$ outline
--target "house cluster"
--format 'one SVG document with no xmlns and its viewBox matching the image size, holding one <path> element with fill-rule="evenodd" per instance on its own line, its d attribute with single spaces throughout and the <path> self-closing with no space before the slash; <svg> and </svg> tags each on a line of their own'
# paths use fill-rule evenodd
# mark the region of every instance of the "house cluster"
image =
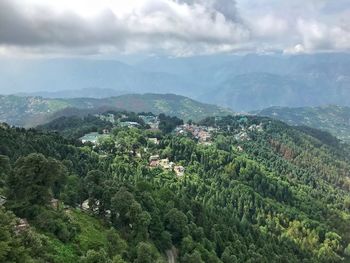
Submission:
<svg viewBox="0 0 350 263">
<path fill-rule="evenodd" d="M 115 115 L 111 113 L 107 113 L 109 114 L 95 114 L 94 116 L 99 118 L 104 121 L 110 122 L 111 123 L 115 123 Z"/>
<path fill-rule="evenodd" d="M 200 142 L 198 143 L 206 144 L 210 144 L 211 140 L 211 133 L 216 131 L 216 128 L 211 127 L 194 125 L 189 124 L 186 124 L 176 127 L 175 132 L 178 134 L 183 134 L 190 133 Z"/>
<path fill-rule="evenodd" d="M 162 159 L 160 159 L 159 155 L 151 155 L 149 159 L 149 166 L 150 168 L 154 168 L 159 167 L 165 170 L 173 171 L 175 172 L 177 176 L 183 176 L 185 171 L 185 169 L 183 166 L 177 165 L 176 166 L 174 162 L 170 162 L 168 158 Z"/>
<path fill-rule="evenodd" d="M 242 131 L 234 135 L 235 139 L 238 141 L 249 141 L 250 139 L 250 138 L 247 132 L 246 131 Z"/>
<path fill-rule="evenodd" d="M 248 128 L 243 127 L 245 126 L 240 126 L 240 131 L 234 136 L 237 141 L 248 141 L 252 138 L 250 138 L 248 133 L 251 132 L 262 132 L 263 130 L 263 126 L 261 122 L 259 125 L 254 124 L 249 126 Z"/>
<path fill-rule="evenodd" d="M 159 120 L 157 116 L 149 115 L 138 115 L 138 117 L 144 121 L 146 125 L 149 125 L 151 129 L 158 129 L 159 125 Z"/>
<path fill-rule="evenodd" d="M 248 127 L 249 132 L 250 131 L 263 132 L 263 124 L 261 123 L 258 125 L 254 124 Z"/>
</svg>

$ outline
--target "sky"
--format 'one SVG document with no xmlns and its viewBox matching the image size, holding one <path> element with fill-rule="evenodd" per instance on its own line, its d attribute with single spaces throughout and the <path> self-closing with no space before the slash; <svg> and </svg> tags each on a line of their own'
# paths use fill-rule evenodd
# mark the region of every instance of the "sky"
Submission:
<svg viewBox="0 0 350 263">
<path fill-rule="evenodd" d="M 110 57 L 121 54 L 132 55 L 142 54 L 152 55 L 163 54 L 175 57 L 223 53 L 280 53 L 293 54 L 323 52 L 348 52 L 350 48 L 350 0 L 0 0 L 0 57 L 54 57 L 58 56 L 71 57 L 81 56 L 86 57 Z"/>
</svg>

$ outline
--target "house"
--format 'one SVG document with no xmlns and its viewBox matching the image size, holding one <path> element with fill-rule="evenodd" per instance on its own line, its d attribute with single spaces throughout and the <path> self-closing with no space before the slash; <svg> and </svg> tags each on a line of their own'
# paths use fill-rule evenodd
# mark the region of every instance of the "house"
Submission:
<svg viewBox="0 0 350 263">
<path fill-rule="evenodd" d="M 89 211 L 93 210 L 91 211 L 96 212 L 98 211 L 98 207 L 100 203 L 99 199 L 98 201 L 97 199 L 94 204 L 95 207 L 90 207 L 90 201 L 91 200 L 87 199 L 82 203 L 81 208 L 81 209 L 85 211 Z"/>
<path fill-rule="evenodd" d="M 159 144 L 159 140 L 156 138 L 148 138 L 148 141 L 152 142 L 154 144 L 158 145 Z"/>
<path fill-rule="evenodd" d="M 151 157 L 150 155 L 149 162 L 149 166 L 153 168 L 158 167 L 159 165 L 159 159 L 160 159 L 159 155 L 152 155 Z"/>
<path fill-rule="evenodd" d="M 5 197 L 1 195 L 0 196 L 0 206 L 4 205 L 6 202 L 6 197 Z"/>
<path fill-rule="evenodd" d="M 135 128 L 140 126 L 140 124 L 136 122 L 128 121 L 124 121 L 126 122 L 120 122 L 120 125 L 123 127 L 127 127 L 132 128 L 130 127 L 135 127 Z"/>
<path fill-rule="evenodd" d="M 92 132 L 87 134 L 85 134 L 82 138 L 81 136 L 80 141 L 84 144 L 88 142 L 90 142 L 95 145 L 99 144 L 98 143 L 99 138 L 103 138 L 109 135 L 105 134 L 100 134 L 97 132 Z"/>
<path fill-rule="evenodd" d="M 173 162 L 169 162 L 169 159 L 167 158 L 163 159 L 161 159 L 159 163 L 160 166 L 164 169 L 172 169 L 174 165 L 174 163 Z"/>
<path fill-rule="evenodd" d="M 151 161 L 150 161 L 149 165 L 150 167 L 154 168 L 159 166 L 159 160 L 153 160 Z"/>
<path fill-rule="evenodd" d="M 89 201 L 87 198 L 82 204 L 81 206 L 82 210 L 86 211 L 90 209 L 89 202 Z"/>
<path fill-rule="evenodd" d="M 175 172 L 177 176 L 183 176 L 185 171 L 185 168 L 182 166 L 174 166 L 174 172 Z"/>
<path fill-rule="evenodd" d="M 160 159 L 159 155 L 152 155 L 151 157 L 150 155 L 149 161 L 158 161 Z"/>
<path fill-rule="evenodd" d="M 59 200 L 57 199 L 51 199 L 50 203 L 52 207 L 53 208 L 57 210 L 59 207 Z"/>
<path fill-rule="evenodd" d="M 15 227 L 15 232 L 17 235 L 22 232 L 28 229 L 30 226 L 27 220 L 25 219 L 19 219 L 19 220 L 16 226 Z"/>
</svg>

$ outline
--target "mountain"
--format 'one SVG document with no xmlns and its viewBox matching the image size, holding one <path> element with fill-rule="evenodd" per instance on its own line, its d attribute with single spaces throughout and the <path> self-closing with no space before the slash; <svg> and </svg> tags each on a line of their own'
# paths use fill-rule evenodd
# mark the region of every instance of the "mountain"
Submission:
<svg viewBox="0 0 350 263">
<path fill-rule="evenodd" d="M 251 111 L 273 106 L 287 106 L 291 107 L 312 106 L 331 104 L 350 106 L 346 99 L 350 94 L 350 74 L 348 69 L 350 65 L 350 54 L 324 54 L 302 55 L 262 55 L 250 54 L 239 56 L 235 55 L 207 56 L 191 58 L 159 59 L 152 58 L 138 65 L 143 69 L 166 72 L 181 76 L 189 82 L 196 82 L 204 87 L 195 94 L 195 98 L 201 101 L 214 103 L 221 106 L 228 107 L 236 111 Z"/>
<path fill-rule="evenodd" d="M 56 99 L 37 97 L 23 97 L 11 95 L 7 96 L 0 96 L 0 121 L 9 123 L 13 125 L 28 127 L 33 127 L 46 122 L 50 120 L 61 116 L 82 115 L 92 114 L 102 112 L 109 110 L 126 110 L 136 112 L 153 112 L 157 114 L 164 113 L 168 115 L 175 116 L 188 120 L 189 119 L 198 120 L 207 116 L 222 115 L 232 114 L 232 111 L 218 107 L 214 105 L 204 104 L 185 97 L 171 94 L 131 94 L 129 95 L 123 95 L 116 97 L 104 98 L 100 99 L 88 98 Z"/>
<path fill-rule="evenodd" d="M 17 93 L 31 93 L 41 91 L 58 92 L 64 90 L 77 90 L 89 88 L 107 89 L 114 90 L 120 93 L 151 93 L 174 93 L 178 92 L 183 95 L 189 95 L 194 93 L 188 87 L 192 87 L 192 83 L 188 83 L 178 76 L 167 72 L 152 72 L 140 69 L 118 61 L 112 60 L 72 59 L 25 60 L 19 61 L 15 60 L 2 60 L 0 64 L 0 91 L 2 94 Z"/>
<path fill-rule="evenodd" d="M 350 108 L 332 105 L 320 107 L 302 107 L 298 108 L 278 107 L 273 107 L 269 108 L 256 112 L 259 116 L 266 116 L 281 120 L 291 125 L 302 125 L 326 131 L 332 134 L 343 141 L 350 142 Z"/>
<path fill-rule="evenodd" d="M 13 95 L 25 97 L 33 97 L 54 98 L 79 98 L 83 96 L 85 98 L 102 98 L 113 97 L 129 93 L 126 91 L 119 91 L 111 89 L 93 88 L 85 88 L 81 89 L 75 90 L 70 90 L 50 91 L 52 92 L 46 91 L 40 91 L 28 93 L 23 93 L 13 94 Z"/>
<path fill-rule="evenodd" d="M 223 117 L 208 117 L 200 122 L 201 126 L 190 127 L 186 126 L 178 127 L 177 132 L 155 132 L 142 128 L 130 128 L 117 126 L 94 145 L 66 139 L 55 133 L 12 128 L 3 123 L 0 127 L 0 237 L 0 262 L 50 262 L 54 263 L 91 262 L 178 262 L 182 263 L 283 262 L 308 262 L 313 263 L 348 262 L 350 258 L 350 202 L 349 193 L 350 149 L 347 144 L 341 144 L 329 134 L 300 129 L 266 117 L 252 116 L 227 116 Z M 60 126 L 62 133 L 72 131 L 73 117 L 69 122 L 55 121 L 48 126 L 57 129 L 57 124 L 68 124 Z M 107 123 L 81 118 L 79 122 L 82 127 L 91 124 L 104 127 Z M 205 143 L 193 135 L 198 129 L 205 138 Z M 153 143 L 155 138 L 160 143 Z M 209 131 L 210 136 L 204 134 Z"/>
<path fill-rule="evenodd" d="M 203 101 L 211 100 L 222 106 L 239 109 L 240 111 L 247 112 L 254 109 L 264 108 L 273 105 L 315 105 L 322 104 L 323 100 L 322 96 L 316 96 L 319 91 L 312 86 L 307 86 L 304 82 L 299 80 L 296 78 L 267 73 L 249 73 L 251 74 L 246 74 L 235 76 L 223 82 L 219 88 L 204 94 L 199 98 Z"/>
<path fill-rule="evenodd" d="M 2 59 L 0 65 L 0 92 L 8 94 L 16 92 L 28 94 L 39 91 L 47 91 L 35 94 L 47 97 L 78 97 L 75 92 L 70 93 L 66 90 L 96 89 L 113 90 L 118 94 L 133 93 L 172 93 L 182 95 L 203 102 L 228 107 L 238 112 L 257 110 L 273 106 L 297 107 L 326 105 L 331 104 L 346 106 L 350 106 L 348 99 L 350 95 L 350 54 L 344 53 L 325 53 L 325 54 L 291 55 L 276 54 L 272 55 L 259 55 L 255 54 L 243 55 L 219 55 L 178 58 L 160 57 L 152 57 L 133 64 L 128 64 L 113 60 L 82 59 L 10 60 Z M 93 96 L 99 98 L 114 92 L 89 92 L 85 91 L 87 97 Z"/>
</svg>

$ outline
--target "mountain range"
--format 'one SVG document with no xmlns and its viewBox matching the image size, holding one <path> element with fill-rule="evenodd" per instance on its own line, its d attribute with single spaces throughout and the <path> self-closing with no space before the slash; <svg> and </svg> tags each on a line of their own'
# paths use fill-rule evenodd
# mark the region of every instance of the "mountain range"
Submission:
<svg viewBox="0 0 350 263">
<path fill-rule="evenodd" d="M 273 106 L 294 107 L 317 106 L 331 104 L 346 106 L 350 106 L 348 99 L 350 95 L 350 55 L 341 53 L 328 53 L 330 54 L 286 55 L 260 55 L 256 54 L 244 55 L 220 55 L 183 58 L 151 57 L 145 60 L 128 64 L 113 60 L 81 59 L 55 59 L 18 61 L 10 60 L 0 66 L 0 92 L 4 94 L 18 93 L 58 98 L 79 97 L 83 95 L 70 90 L 90 89 L 85 96 L 98 98 L 130 93 L 172 93 L 190 97 L 205 103 L 216 104 L 239 112 L 257 110 Z M 95 89 L 99 89 L 100 94 L 95 95 L 90 92 Z"/>
</svg>

